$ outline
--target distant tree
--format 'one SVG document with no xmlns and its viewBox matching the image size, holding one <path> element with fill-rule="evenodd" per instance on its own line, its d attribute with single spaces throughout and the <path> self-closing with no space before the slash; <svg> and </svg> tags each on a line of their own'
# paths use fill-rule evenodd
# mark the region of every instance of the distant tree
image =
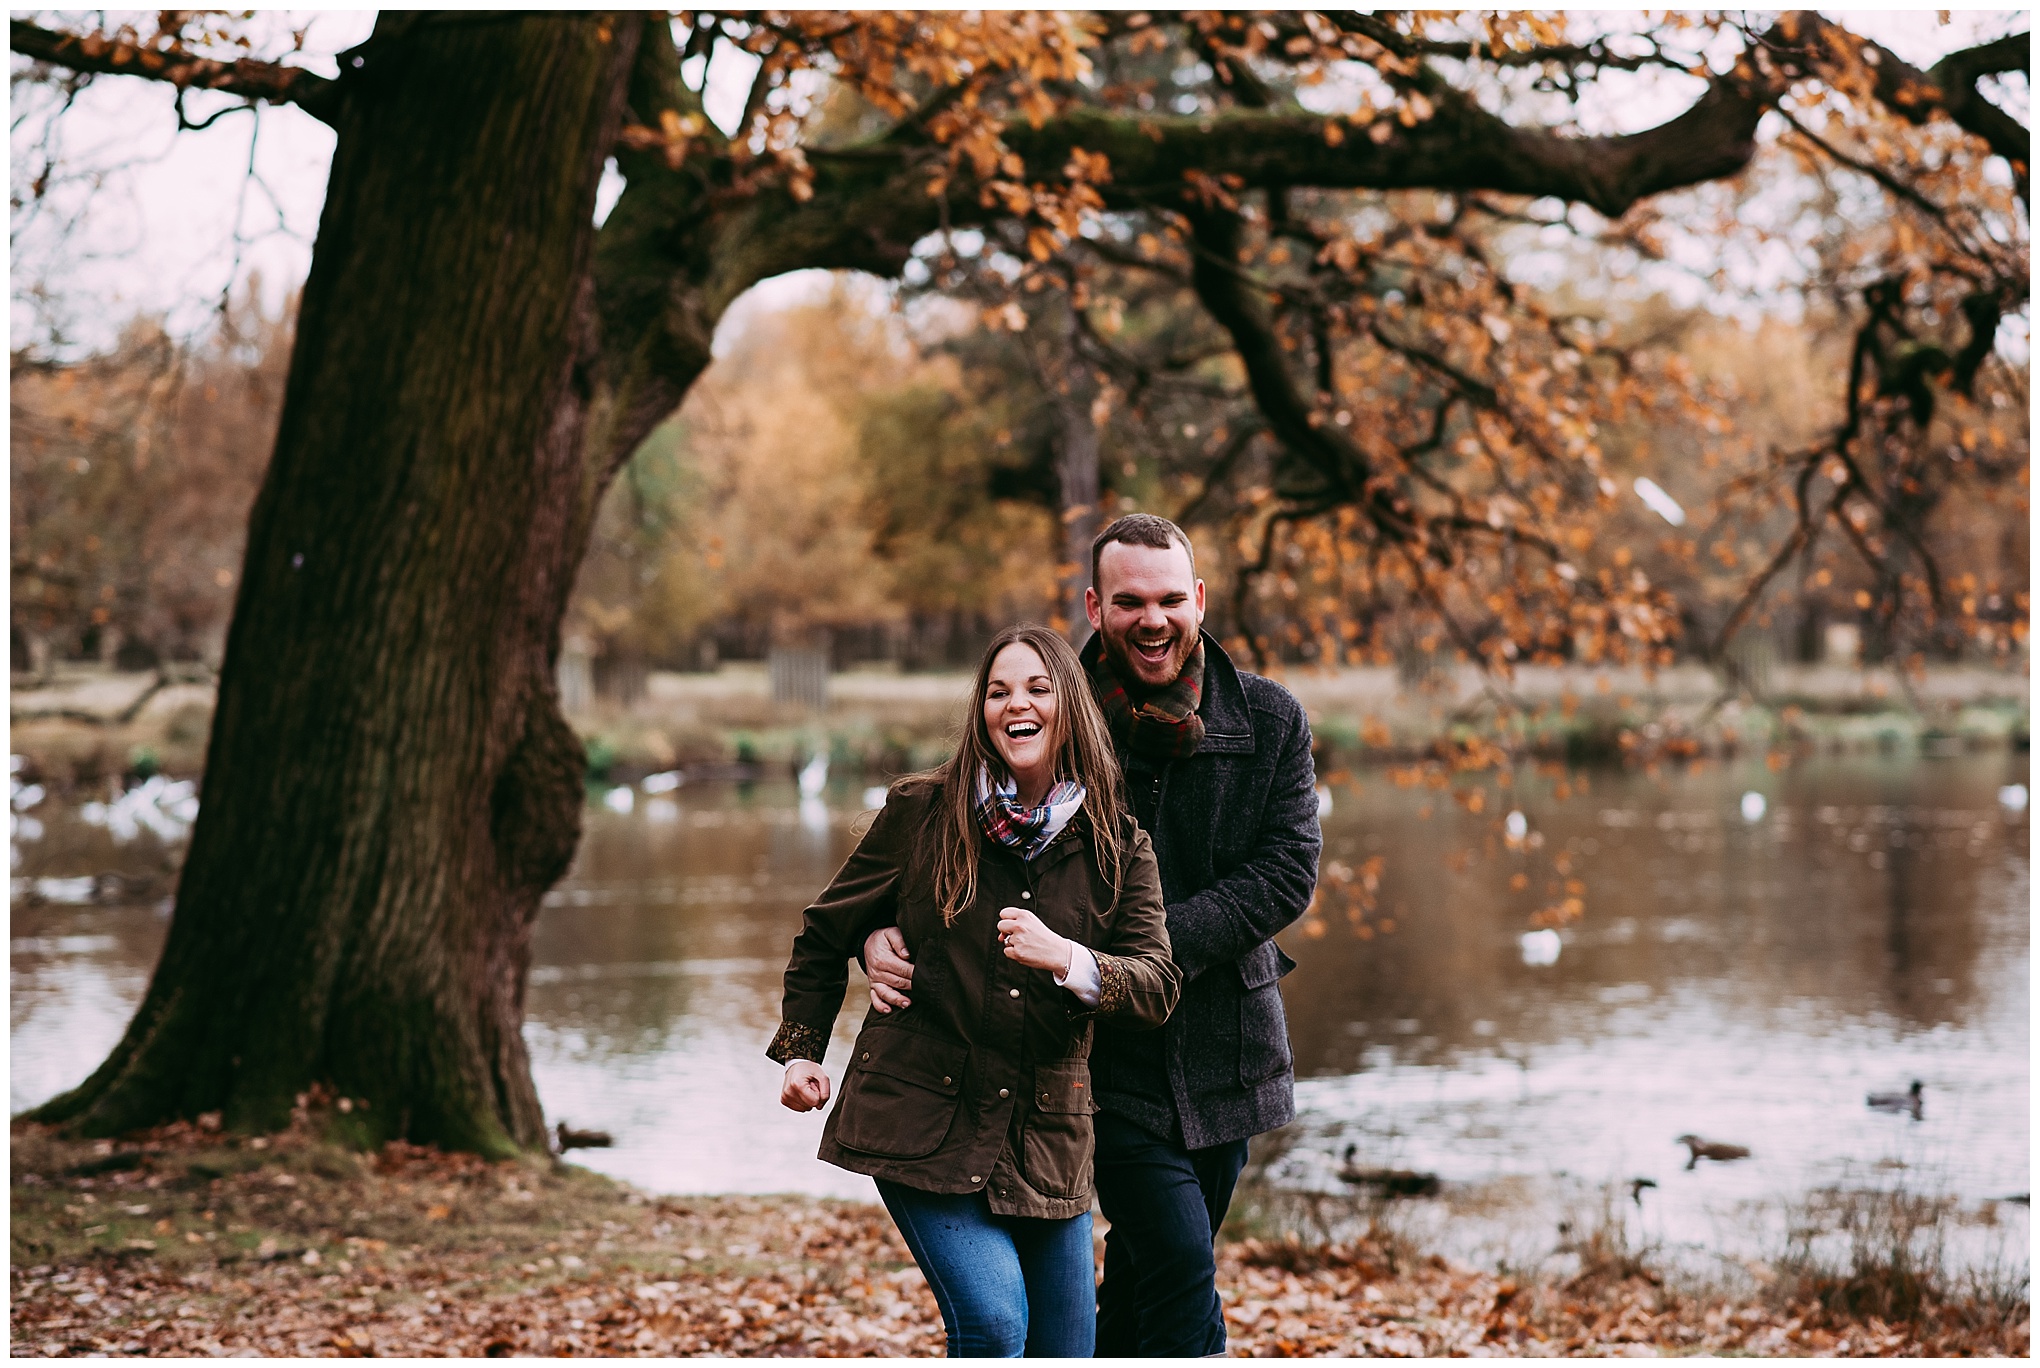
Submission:
<svg viewBox="0 0 2040 1368">
<path fill-rule="evenodd" d="M 273 458 L 253 512 L 196 827 L 163 957 L 128 1034 L 91 1078 L 38 1114 L 98 1134 L 218 1108 L 237 1129 L 277 1126 L 312 1079 L 369 1102 L 364 1130 L 502 1154 L 543 1140 L 520 1029 L 531 920 L 578 840 L 582 753 L 559 714 L 552 669 L 568 595 L 608 481 L 708 365 L 716 321 L 752 283 L 796 268 L 942 269 L 945 232 L 1010 224 L 1026 261 L 1045 262 L 1085 241 L 1180 282 L 1222 331 L 1275 446 L 1255 562 L 1273 568 L 1284 528 L 1316 527 L 1347 572 L 1430 604 L 1464 648 L 1496 664 L 1564 649 L 1660 651 L 1674 627 L 1665 596 L 1594 533 L 1617 490 L 1598 425 L 1638 404 L 1682 404 L 1677 377 L 1633 372 L 1589 327 L 1537 307 L 1485 254 L 1487 225 L 1583 204 L 1653 250 L 1652 197 L 1742 172 L 1778 118 L 1827 166 L 1857 167 L 1901 206 L 1866 286 L 1840 422 L 1768 472 L 1799 510 L 1780 565 L 1818 534 L 1860 541 L 1891 610 L 1962 621 L 1918 530 L 1961 463 L 1916 439 L 1993 367 L 1999 319 L 2025 309 L 2027 131 L 1982 93 L 1987 77 L 2028 69 L 2025 33 L 1950 55 L 1927 72 L 1816 14 L 1787 14 L 1757 29 L 1717 15 L 1605 33 L 1531 15 L 982 13 L 691 13 L 680 30 L 645 14 L 385 14 L 332 80 L 220 45 L 191 13 L 165 13 L 161 32 L 67 32 L 15 19 L 13 49 L 49 70 L 127 75 L 296 104 L 334 125 L 337 144 Z M 1589 136 L 1566 125 L 1565 98 L 1640 71 L 1687 83 L 1691 104 L 1656 128 Z M 755 58 L 757 72 L 733 137 L 705 117 L 702 68 Z M 1334 215 L 1321 196 L 1361 190 L 1435 193 L 1429 220 Z M 823 82 L 847 84 L 879 114 L 813 140 L 804 114 Z M 595 189 L 612 154 L 628 186 L 597 233 Z M 1408 395 L 1382 423 L 1364 421 L 1379 394 Z M 1357 100 L 1333 110 L 1317 94 L 1344 82 Z"/>
<path fill-rule="evenodd" d="M 178 343 L 151 319 L 134 320 L 111 353 L 70 364 L 41 363 L 19 352 L 11 358 L 11 627 L 39 667 L 52 655 L 90 654 L 141 665 L 166 658 L 218 662 L 232 605 L 249 509 L 273 444 L 290 350 L 290 317 L 265 317 L 252 290 L 236 299 L 196 344 Z"/>
<path fill-rule="evenodd" d="M 723 350 L 676 414 L 646 439 L 609 493 L 569 609 L 567 630 L 597 647 L 597 659 L 683 660 L 690 646 L 712 637 L 748 654 L 842 628 L 887 638 L 958 611 L 975 620 L 1017 598 L 996 549 L 1015 540 L 988 489 L 989 475 L 975 430 L 982 425 L 947 388 L 945 366 L 924 354 L 881 296 L 837 284 L 820 297 L 776 311 L 755 311 L 724 333 Z M 1045 575 L 1031 572 L 1017 600 L 1039 617 Z"/>
</svg>

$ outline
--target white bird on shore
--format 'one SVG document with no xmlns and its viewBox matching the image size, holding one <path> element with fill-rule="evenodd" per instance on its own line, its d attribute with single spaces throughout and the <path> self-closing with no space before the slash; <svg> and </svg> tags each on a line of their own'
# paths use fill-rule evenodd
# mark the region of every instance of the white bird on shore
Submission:
<svg viewBox="0 0 2040 1368">
<path fill-rule="evenodd" d="M 827 754 L 818 750 L 799 772 L 797 781 L 800 793 L 805 798 L 819 797 L 827 783 L 829 765 Z"/>
<path fill-rule="evenodd" d="M 199 805 L 192 780 L 171 782 L 156 774 L 110 803 L 87 803 L 79 811 L 80 818 L 89 825 L 105 827 L 119 844 L 130 842 L 145 828 L 167 843 L 184 839 L 197 815 Z"/>
<path fill-rule="evenodd" d="M 1668 523 L 1676 527 L 1684 524 L 1687 516 L 1682 506 L 1666 491 L 1654 481 L 1646 477 L 1637 477 L 1633 483 L 1633 489 L 1641 500 Z"/>
</svg>

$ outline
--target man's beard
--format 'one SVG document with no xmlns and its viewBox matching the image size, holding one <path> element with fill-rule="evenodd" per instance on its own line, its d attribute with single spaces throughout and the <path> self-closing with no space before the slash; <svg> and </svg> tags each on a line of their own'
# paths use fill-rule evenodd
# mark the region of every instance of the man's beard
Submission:
<svg viewBox="0 0 2040 1368">
<path fill-rule="evenodd" d="M 1166 688 L 1179 678 L 1199 640 L 1198 632 L 1194 629 L 1178 636 L 1163 663 L 1161 678 L 1151 678 L 1144 672 L 1153 668 L 1133 652 L 1128 636 L 1117 637 L 1101 632 L 1102 649 L 1107 662 L 1124 683 L 1137 688 L 1148 689 Z"/>
</svg>

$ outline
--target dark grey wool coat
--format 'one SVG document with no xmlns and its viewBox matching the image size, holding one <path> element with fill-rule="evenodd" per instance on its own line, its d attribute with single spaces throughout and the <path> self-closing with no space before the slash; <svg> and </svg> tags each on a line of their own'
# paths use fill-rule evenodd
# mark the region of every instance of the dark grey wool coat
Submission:
<svg viewBox="0 0 2040 1368">
<path fill-rule="evenodd" d="M 1098 1106 L 1194 1149 L 1246 1138 L 1285 1124 L 1294 1117 L 1293 1062 L 1277 980 L 1295 964 L 1271 939 L 1306 910 L 1315 889 L 1321 844 L 1309 725 L 1301 704 L 1280 684 L 1238 669 L 1215 640 L 1204 634 L 1203 743 L 1191 757 L 1156 764 L 1123 754 L 1130 804 L 1151 838 L 1160 873 L 1172 956 L 1185 977 L 1179 1004 L 1161 1032 L 1136 1033 L 1099 1025 L 1090 1063 Z M 1096 660 L 1101 645 L 1095 635 L 1081 653 L 1087 667 Z"/>
</svg>

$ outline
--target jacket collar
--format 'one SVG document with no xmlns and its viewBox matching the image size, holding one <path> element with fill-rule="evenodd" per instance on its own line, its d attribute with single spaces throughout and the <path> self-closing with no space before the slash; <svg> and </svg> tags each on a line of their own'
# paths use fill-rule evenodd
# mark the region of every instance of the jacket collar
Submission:
<svg viewBox="0 0 2040 1368">
<path fill-rule="evenodd" d="M 1250 710 L 1237 667 L 1216 639 L 1200 628 L 1200 637 L 1205 651 L 1205 672 L 1203 694 L 1198 710 L 1205 723 L 1205 735 L 1196 755 L 1252 753 L 1255 749 Z M 1102 650 L 1102 640 L 1095 630 L 1080 651 L 1080 660 L 1087 671 L 1097 662 Z"/>
</svg>

